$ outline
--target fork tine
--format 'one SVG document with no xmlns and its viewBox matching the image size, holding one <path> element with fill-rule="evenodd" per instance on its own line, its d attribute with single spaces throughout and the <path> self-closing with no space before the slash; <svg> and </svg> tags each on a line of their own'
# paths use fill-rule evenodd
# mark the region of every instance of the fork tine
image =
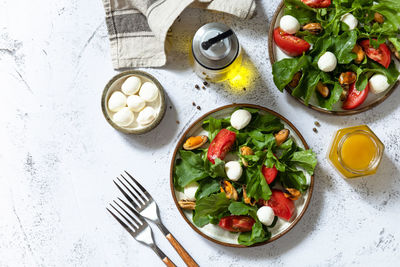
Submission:
<svg viewBox="0 0 400 267">
<path fill-rule="evenodd" d="M 108 208 L 106 208 L 109 213 L 122 225 L 125 230 L 126 230 L 132 235 L 134 234 L 134 230 L 133 230 L 125 223 L 117 216 Z"/>
<path fill-rule="evenodd" d="M 141 190 L 137 190 L 121 173 L 121 176 L 134 190 L 137 194 L 137 196 L 143 200 L 145 202 L 151 199 L 151 196 L 150 198 L 145 195 Z"/>
<path fill-rule="evenodd" d="M 122 216 L 129 225 L 134 229 L 131 230 L 136 231 L 134 230 L 139 228 L 139 225 L 135 225 L 127 218 L 117 209 L 110 203 L 110 205 L 118 214 Z"/>
<path fill-rule="evenodd" d="M 124 211 L 124 213 L 132 219 L 135 223 L 136 224 L 139 226 L 143 225 L 144 223 L 140 220 L 135 218 L 130 214 L 118 203 L 114 200 L 114 202 L 120 209 Z M 129 206 L 126 207 L 130 207 L 130 210 L 133 210 L 133 208 Z M 140 218 L 140 217 L 135 214 L 136 216 Z M 123 204 L 127 205 L 126 203 Z"/>
<path fill-rule="evenodd" d="M 136 195 L 122 182 L 122 180 L 117 177 L 116 179 L 128 190 L 131 195 L 135 198 L 136 202 L 134 202 L 132 198 L 114 181 L 113 181 L 114 183 L 117 187 L 122 193 L 132 204 L 135 208 L 139 208 L 144 204 L 144 200 L 140 201 Z"/>
<path fill-rule="evenodd" d="M 145 188 L 139 183 L 126 171 L 125 172 L 132 180 L 142 191 L 148 198 L 150 201 L 152 198 Z"/>
<path fill-rule="evenodd" d="M 141 218 L 143 217 L 134 209 L 127 203 L 125 201 L 118 197 L 118 198 L 129 210 L 133 212 L 136 217 Z"/>
</svg>

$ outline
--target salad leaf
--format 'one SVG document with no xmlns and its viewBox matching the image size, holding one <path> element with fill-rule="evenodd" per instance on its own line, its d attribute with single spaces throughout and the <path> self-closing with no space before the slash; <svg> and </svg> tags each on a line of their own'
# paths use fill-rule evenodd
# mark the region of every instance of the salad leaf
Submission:
<svg viewBox="0 0 400 267">
<path fill-rule="evenodd" d="M 247 127 L 247 128 L 252 129 L 254 129 L 263 132 L 272 132 L 281 130 L 284 126 L 281 122 L 279 118 L 273 115 L 274 114 L 266 113 L 268 114 L 259 115 L 261 114 L 256 115 L 254 121 L 253 119 Z"/>
<path fill-rule="evenodd" d="M 272 71 L 274 79 L 274 82 L 278 89 L 282 92 L 286 85 L 290 83 L 295 73 L 301 70 L 308 65 L 311 58 L 308 56 L 304 55 L 296 58 L 286 58 L 281 60 L 274 63 L 272 67 Z"/>
<path fill-rule="evenodd" d="M 228 209 L 232 215 L 249 215 L 255 219 L 258 220 L 257 215 L 257 208 L 252 206 L 247 205 L 241 202 L 233 202 L 229 205 Z"/>
<path fill-rule="evenodd" d="M 231 204 L 231 200 L 226 198 L 225 193 L 219 193 L 217 194 L 213 194 L 209 196 L 201 198 L 196 201 L 195 214 L 194 212 L 193 221 L 197 227 L 201 227 L 210 222 L 210 217 L 213 218 L 219 219 L 223 217 L 227 214 L 229 205 Z"/>
<path fill-rule="evenodd" d="M 268 200 L 270 197 L 272 193 L 261 171 L 261 166 L 256 166 L 258 167 L 248 167 L 245 176 L 246 174 L 246 190 L 248 197 L 251 197 L 258 201 L 260 199 Z"/>
<path fill-rule="evenodd" d="M 353 49 L 357 41 L 357 35 L 356 31 L 349 31 L 342 34 L 337 38 L 335 38 L 334 44 L 334 48 L 333 52 L 336 56 L 339 64 L 347 64 L 354 60 L 356 58 L 356 54 L 352 52 Z"/>
<path fill-rule="evenodd" d="M 287 167 L 285 172 L 283 172 L 279 173 L 280 180 L 282 185 L 286 188 L 294 188 L 300 191 L 301 192 L 303 192 L 307 190 L 308 186 L 307 180 L 303 172 L 294 168 Z"/>
<path fill-rule="evenodd" d="M 271 237 L 271 233 L 269 231 L 265 231 L 263 225 L 258 220 L 253 226 L 251 232 L 245 232 L 240 234 L 238 239 L 238 243 L 246 246 L 250 246 L 256 243 L 262 242 L 267 240 Z"/>
<path fill-rule="evenodd" d="M 214 117 L 209 117 L 208 119 L 204 121 L 202 126 L 203 128 L 204 129 L 209 132 L 209 136 L 210 142 L 212 141 L 217 134 L 221 129 L 226 127 L 230 125 L 230 118 L 218 119 L 212 118 Z"/>
<path fill-rule="evenodd" d="M 334 87 L 330 90 L 330 94 L 328 98 L 324 98 L 318 94 L 317 93 L 317 98 L 320 106 L 329 110 L 331 110 L 334 104 L 338 102 L 343 91 L 343 89 L 338 82 L 334 82 Z"/>
<path fill-rule="evenodd" d="M 284 14 L 286 15 L 290 15 L 296 17 L 300 23 L 301 24 L 305 24 L 313 20 L 316 16 L 316 10 L 304 4 L 302 1 L 298 0 L 286 0 L 285 3 L 285 7 Z"/>
<path fill-rule="evenodd" d="M 176 161 L 175 167 L 175 171 L 177 179 L 177 183 L 180 187 L 184 187 L 190 183 L 196 181 L 200 180 L 209 176 L 208 172 L 203 168 L 204 164 L 200 154 L 197 154 L 191 151 L 181 150 L 180 149 L 179 154 L 181 158 Z"/>
<path fill-rule="evenodd" d="M 301 167 L 311 175 L 312 175 L 317 163 L 317 161 L 316 154 L 311 150 L 305 150 L 301 151 L 293 152 L 290 162 L 296 165 Z"/>
<path fill-rule="evenodd" d="M 273 134 L 264 134 L 260 131 L 255 130 L 251 132 L 249 134 L 250 138 L 251 136 L 251 141 L 258 150 L 263 150 L 264 148 L 271 147 L 277 143 Z"/>
<path fill-rule="evenodd" d="M 310 99 L 315 90 L 316 87 L 320 79 L 320 75 L 321 71 L 312 69 L 307 69 L 306 74 L 302 76 L 298 85 L 292 92 L 292 95 L 297 96 L 295 97 L 303 98 L 306 105 L 308 105 Z"/>
<path fill-rule="evenodd" d="M 197 199 L 204 198 L 202 197 L 207 197 L 212 194 L 217 192 L 220 191 L 220 181 L 215 179 L 204 179 L 200 181 L 199 182 L 199 187 L 196 192 L 195 197 Z"/>
<path fill-rule="evenodd" d="M 225 162 L 222 160 L 218 158 L 215 159 L 215 163 L 213 164 L 208 160 L 206 154 L 204 156 L 204 167 L 207 172 L 208 172 L 209 176 L 213 178 L 222 177 L 226 177 L 225 170 L 224 165 L 225 167 Z"/>
</svg>

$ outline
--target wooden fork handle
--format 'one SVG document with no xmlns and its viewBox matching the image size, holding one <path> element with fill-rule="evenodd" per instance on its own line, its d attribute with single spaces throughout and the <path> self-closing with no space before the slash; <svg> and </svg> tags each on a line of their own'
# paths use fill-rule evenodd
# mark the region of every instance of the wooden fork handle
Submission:
<svg viewBox="0 0 400 267">
<path fill-rule="evenodd" d="M 171 267 L 176 267 L 176 266 L 166 255 L 162 260 L 166 266 Z"/>
<path fill-rule="evenodd" d="M 175 249 L 177 252 L 181 257 L 188 267 L 197 267 L 199 266 L 194 260 L 180 244 L 174 237 L 171 233 L 167 233 L 166 237 L 171 244 Z"/>
</svg>

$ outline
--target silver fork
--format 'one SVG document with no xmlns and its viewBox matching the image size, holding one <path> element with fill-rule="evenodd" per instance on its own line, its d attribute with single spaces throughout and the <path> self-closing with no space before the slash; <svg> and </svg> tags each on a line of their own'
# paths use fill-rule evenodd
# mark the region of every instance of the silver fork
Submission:
<svg viewBox="0 0 400 267">
<path fill-rule="evenodd" d="M 108 207 L 107 209 L 111 214 L 131 235 L 135 239 L 139 242 L 151 248 L 160 258 L 164 262 L 166 266 L 171 267 L 176 267 L 174 263 L 155 245 L 151 228 L 149 226 L 145 220 L 141 219 L 141 216 L 128 204 L 122 200 L 123 199 L 118 198 L 128 209 L 132 213 L 136 216 L 136 218 L 133 216 L 116 201 L 114 199 L 114 203 L 120 208 L 118 209 L 110 203 L 110 205 L 116 213 L 112 212 Z M 120 209 L 124 212 L 122 214 L 119 209 Z M 116 215 L 118 212 L 119 216 Z"/>
<path fill-rule="evenodd" d="M 183 260 L 187 266 L 194 267 L 198 267 L 198 265 L 190 255 L 186 251 L 162 223 L 159 216 L 159 211 L 158 207 L 156 203 L 151 196 L 144 187 L 137 182 L 129 173 L 125 171 L 126 175 L 130 178 L 130 181 L 121 174 L 122 180 L 118 177 L 116 178 L 121 185 L 119 185 L 114 179 L 114 183 L 141 216 L 155 223 Z M 136 186 L 136 187 L 132 185 L 131 180 Z"/>
</svg>

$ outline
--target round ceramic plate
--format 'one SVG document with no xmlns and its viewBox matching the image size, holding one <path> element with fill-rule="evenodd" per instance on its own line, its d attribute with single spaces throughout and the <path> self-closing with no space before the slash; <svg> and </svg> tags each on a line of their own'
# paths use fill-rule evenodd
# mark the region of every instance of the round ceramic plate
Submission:
<svg viewBox="0 0 400 267">
<path fill-rule="evenodd" d="M 239 234 L 223 230 L 218 225 L 209 224 L 201 228 L 196 227 L 192 220 L 192 211 L 185 210 L 181 209 L 178 203 L 179 200 L 184 199 L 184 193 L 175 190 L 173 183 L 173 173 L 176 160 L 179 156 L 178 152 L 187 138 L 191 136 L 195 136 L 203 134 L 207 135 L 207 133 L 202 127 L 203 121 L 209 117 L 213 117 L 219 119 L 229 117 L 236 108 L 241 107 L 245 107 L 258 109 L 261 114 L 270 113 L 280 118 L 285 127 L 290 130 L 290 135 L 296 142 L 299 146 L 305 149 L 309 148 L 299 131 L 286 118 L 275 112 L 264 107 L 250 104 L 230 104 L 232 105 L 223 106 L 207 113 L 194 122 L 184 133 L 181 137 L 174 151 L 172 158 L 170 174 L 170 184 L 172 196 L 179 211 L 185 220 L 190 226 L 194 230 L 199 234 L 209 240 L 222 245 L 234 247 L 246 247 L 246 246 L 238 244 L 237 239 Z M 285 234 L 294 227 L 304 214 L 309 204 L 313 189 L 314 177 L 305 173 L 310 188 L 301 197 L 301 198 L 295 201 L 295 214 L 289 222 L 279 219 L 275 227 L 270 229 L 272 234 L 271 239 L 264 242 L 253 245 L 256 246 L 272 242 Z"/>
<path fill-rule="evenodd" d="M 342 101 L 339 101 L 334 105 L 332 110 L 328 110 L 320 107 L 319 108 L 317 99 L 314 95 L 310 100 L 307 106 L 302 99 L 292 96 L 293 97 L 300 102 L 312 109 L 325 113 L 337 115 L 350 115 L 360 113 L 370 109 L 376 106 L 381 103 L 392 94 L 392 92 L 400 85 L 398 80 L 392 87 L 382 93 L 378 94 L 369 93 L 367 98 L 362 105 L 355 109 L 351 110 L 345 110 L 341 108 Z M 279 26 L 280 19 L 283 15 L 284 7 L 283 1 L 278 7 L 274 15 L 270 25 L 268 40 L 269 55 L 270 59 L 271 65 L 275 62 L 285 58 L 290 58 L 277 46 L 273 40 L 273 32 L 275 28 Z M 286 86 L 285 88 L 291 96 L 292 91 L 290 87 Z M 400 71 L 400 66 L 399 62 L 395 59 L 395 64 Z"/>
</svg>

